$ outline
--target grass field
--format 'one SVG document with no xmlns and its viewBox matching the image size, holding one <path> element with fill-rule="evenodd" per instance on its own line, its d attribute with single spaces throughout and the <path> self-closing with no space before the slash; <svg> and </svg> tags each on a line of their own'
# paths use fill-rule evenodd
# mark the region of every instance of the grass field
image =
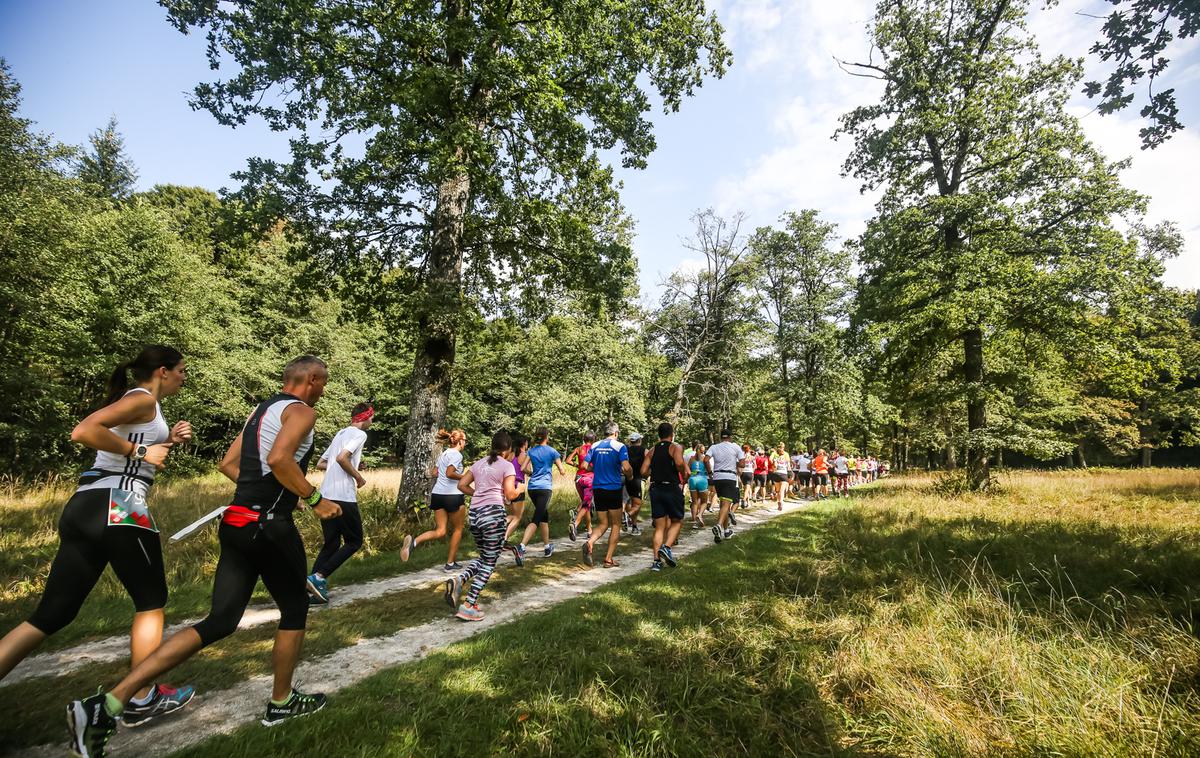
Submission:
<svg viewBox="0 0 1200 758">
<path fill-rule="evenodd" d="M 1200 645 L 1193 631 L 1200 566 L 1200 472 L 1189 470 L 1023 473 L 1006 476 L 999 495 L 951 498 L 938 496 L 926 478 L 895 479 L 857 491 L 851 501 L 820 504 L 745 533 L 726 545 L 699 553 L 671 573 L 639 575 L 453 646 L 414 664 L 395 667 L 336 694 L 324 714 L 271 730 L 253 727 L 199 744 L 189 755 L 646 755 L 1200 755 Z M 315 619 L 309 656 L 428 618 L 437 602 L 417 592 L 348 606 Z M 180 673 L 211 686 L 261 671 L 269 634 L 241 633 Z M 25 503 L 29 528 L 13 545 L 54 544 L 43 505 Z M 60 700 L 120 671 L 87 669 L 47 686 Z M 395 573 L 395 560 L 375 544 L 359 572 Z M 21 559 L 6 542 L 1 553 L 7 592 L 29 592 L 9 583 Z M 498 575 L 501 582 L 538 582 L 573 568 L 558 563 L 544 573 Z M 15 702 L 11 688 L 0 688 L 0 707 L 11 709 Z M 19 744 L 44 736 L 36 727 Z M 196 593 L 208 588 L 196 570 Z"/>
</svg>

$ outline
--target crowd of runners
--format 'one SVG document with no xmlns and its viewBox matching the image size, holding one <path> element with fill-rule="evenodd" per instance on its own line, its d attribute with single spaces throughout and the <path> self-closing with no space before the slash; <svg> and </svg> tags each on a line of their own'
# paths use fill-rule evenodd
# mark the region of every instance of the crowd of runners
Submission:
<svg viewBox="0 0 1200 758">
<path fill-rule="evenodd" d="M 73 621 L 107 565 L 111 567 L 135 606 L 130 642 L 131 670 L 120 682 L 67 705 L 72 752 L 82 756 L 101 756 L 118 723 L 135 728 L 185 707 L 196 695 L 193 686 L 169 686 L 161 678 L 202 649 L 234 633 L 260 578 L 281 613 L 272 653 L 273 686 L 261 723 L 267 727 L 322 709 L 325 695 L 301 693 L 292 687 L 310 605 L 329 602 L 329 577 L 364 544 L 356 491 L 365 484 L 360 462 L 375 410 L 367 403 L 356 405 L 315 466 L 326 473 L 319 487 L 305 477 L 313 454 L 314 406 L 324 393 L 329 371 L 321 359 L 305 354 L 284 367 L 281 390 L 257 404 L 218 466 L 235 487 L 231 501 L 171 537 L 179 540 L 216 520 L 220 552 L 214 575 L 211 610 L 203 620 L 163 639 L 167 593 L 161 538 L 145 498 L 174 445 L 188 442 L 194 433 L 186 420 L 168 426 L 159 402 L 181 390 L 188 374 L 182 354 L 167 346 L 150 346 L 113 372 L 105 404 L 78 424 L 71 439 L 97 451 L 92 467 L 84 472 L 58 523 L 59 546 L 37 608 L 28 619 L 0 639 L 0 680 L 46 639 Z M 648 500 L 653 534 L 651 572 L 677 566 L 676 544 L 685 519 L 701 530 L 709 513 L 715 543 L 732 539 L 739 509 L 768 500 L 782 510 L 784 498 L 815 499 L 848 494 L 850 487 L 887 474 L 886 462 L 821 449 L 788 453 L 782 444 L 771 450 L 735 442 L 727 428 L 715 444 L 681 446 L 670 423 L 659 424 L 651 446 L 635 431 L 622 443 L 617 423 L 608 422 L 600 438 L 589 432 L 565 457 L 551 445 L 549 430 L 540 427 L 530 439 L 501 430 L 493 434 L 486 454 L 468 466 L 463 454 L 469 440 L 462 430 L 440 431 L 436 440 L 443 450 L 429 470 L 433 528 L 403 538 L 401 561 L 429 542 L 447 540 L 445 600 L 460 620 L 483 620 L 479 597 L 506 552 L 520 567 L 537 539 L 546 558 L 556 551 L 550 528 L 554 476 L 573 468 L 578 503 L 565 518 L 566 533 L 588 566 L 617 567 L 616 550 L 622 535 L 641 536 L 644 503 Z M 303 504 L 321 520 L 324 542 L 310 568 L 294 517 Z M 463 566 L 457 560 L 463 528 L 472 533 L 479 556 Z"/>
</svg>

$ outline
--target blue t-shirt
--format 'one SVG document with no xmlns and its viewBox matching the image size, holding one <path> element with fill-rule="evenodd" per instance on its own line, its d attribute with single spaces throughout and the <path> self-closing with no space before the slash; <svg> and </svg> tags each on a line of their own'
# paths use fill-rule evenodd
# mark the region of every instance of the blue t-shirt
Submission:
<svg viewBox="0 0 1200 758">
<path fill-rule="evenodd" d="M 526 489 L 552 489 L 553 481 L 552 468 L 555 461 L 561 459 L 560 453 L 552 447 L 544 444 L 540 444 L 531 448 L 528 453 L 533 469 Z"/>
<path fill-rule="evenodd" d="M 623 485 L 622 462 L 629 460 L 628 451 L 625 445 L 618 440 L 608 438 L 592 446 L 585 459 L 587 463 L 591 464 L 594 471 L 593 489 L 606 490 L 620 490 Z"/>
</svg>

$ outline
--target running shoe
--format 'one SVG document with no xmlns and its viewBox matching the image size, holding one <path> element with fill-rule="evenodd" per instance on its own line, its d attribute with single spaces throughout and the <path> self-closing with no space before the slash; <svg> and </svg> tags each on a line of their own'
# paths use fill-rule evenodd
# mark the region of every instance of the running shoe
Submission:
<svg viewBox="0 0 1200 758">
<path fill-rule="evenodd" d="M 477 604 L 468 604 L 464 603 L 458 609 L 455 615 L 458 618 L 465 621 L 482 621 L 484 618 L 484 614 Z"/>
<path fill-rule="evenodd" d="M 723 534 L 723 538 L 727 540 L 733 537 L 735 533 L 733 529 L 725 529 Z"/>
<path fill-rule="evenodd" d="M 737 526 L 737 521 L 732 508 L 731 509 L 728 515 L 728 521 L 731 526 Z"/>
<path fill-rule="evenodd" d="M 622 531 L 631 531 L 632 523 L 628 512 L 622 511 Z"/>
<path fill-rule="evenodd" d="M 584 540 L 590 540 L 591 536 L 591 534 L 590 527 L 583 532 L 582 536 Z"/>
<path fill-rule="evenodd" d="M 318 578 L 316 574 L 312 574 L 307 577 L 307 589 L 314 602 L 320 604 L 324 604 L 328 603 L 329 599 L 328 583 L 326 579 Z"/>
<path fill-rule="evenodd" d="M 633 536 L 641 536 L 642 532 L 641 528 L 636 523 L 631 526 L 630 533 Z"/>
<path fill-rule="evenodd" d="M 573 517 L 569 523 L 568 530 L 568 534 L 571 541 L 574 542 L 577 540 L 577 528 Z"/>
<path fill-rule="evenodd" d="M 503 549 L 509 552 L 513 555 L 515 563 L 517 567 L 522 567 L 524 562 L 523 556 L 516 546 L 509 545 L 505 545 Z"/>
<path fill-rule="evenodd" d="M 303 716 L 322 710 L 327 702 L 326 696 L 321 693 L 305 694 L 293 689 L 287 701 L 280 706 L 269 700 L 265 717 L 259 722 L 264 726 L 270 727 L 292 718 Z"/>
<path fill-rule="evenodd" d="M 714 541 L 719 544 L 723 538 L 723 534 L 719 525 L 713 525 L 711 529 L 714 536 Z"/>
<path fill-rule="evenodd" d="M 194 688 L 190 686 L 184 686 L 177 688 L 155 684 L 152 690 L 150 700 L 144 704 L 137 704 L 131 701 L 125 708 L 121 718 L 122 724 L 128 727 L 135 727 L 143 725 L 158 717 L 168 715 L 183 708 L 192 700 L 195 694 Z"/>
<path fill-rule="evenodd" d="M 547 543 L 544 548 L 544 557 L 549 557 L 553 555 L 554 549 L 554 543 Z"/>
<path fill-rule="evenodd" d="M 526 547 L 524 544 L 520 544 L 517 546 L 517 550 L 521 558 L 524 559 L 526 552 Z"/>
<path fill-rule="evenodd" d="M 662 570 L 662 564 L 660 560 L 656 560 L 652 562 L 652 563 L 649 569 L 650 571 L 659 572 Z"/>
<path fill-rule="evenodd" d="M 594 565 L 592 554 L 592 547 L 590 542 L 585 542 L 582 549 L 583 553 L 583 559 L 586 565 L 590 567 Z"/>
<path fill-rule="evenodd" d="M 444 598 L 446 602 L 451 609 L 455 609 L 458 605 L 462 587 L 462 580 L 458 576 L 445 582 Z"/>
<path fill-rule="evenodd" d="M 103 689 L 99 689 L 95 695 L 75 701 L 68 705 L 66 714 L 68 727 L 71 737 L 71 750 L 73 754 L 85 758 L 104 758 L 107 741 L 117 729 L 117 720 L 108 713 L 105 707 L 106 697 Z"/>
<path fill-rule="evenodd" d="M 447 572 L 454 571 L 459 571 L 462 569 L 462 565 L 456 561 L 456 562 L 444 564 L 443 570 Z"/>
<path fill-rule="evenodd" d="M 677 566 L 677 560 L 674 556 L 672 551 L 669 546 L 664 545 L 659 548 L 657 555 L 658 558 L 672 568 Z"/>
<path fill-rule="evenodd" d="M 402 562 L 406 562 L 409 560 L 414 544 L 413 537 L 410 535 L 405 535 L 402 546 L 400 551 L 400 555 Z"/>
</svg>

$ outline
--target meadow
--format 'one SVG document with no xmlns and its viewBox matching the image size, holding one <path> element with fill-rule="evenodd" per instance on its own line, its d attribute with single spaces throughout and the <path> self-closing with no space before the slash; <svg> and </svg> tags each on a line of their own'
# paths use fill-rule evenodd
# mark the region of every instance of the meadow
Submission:
<svg viewBox="0 0 1200 758">
<path fill-rule="evenodd" d="M 1200 549 L 1200 472 L 1193 470 L 1098 470 L 1007 473 L 994 495 L 944 496 L 927 476 L 898 477 L 855 491 L 850 499 L 813 504 L 693 556 L 673 572 L 637 575 L 436 652 L 419 662 L 390 669 L 337 693 L 322 716 L 272 730 L 249 727 L 191 748 L 192 755 L 406 755 L 551 754 L 678 755 L 686 753 L 808 755 L 1195 755 L 1200 753 L 1200 645 L 1194 632 Z M 53 550 L 53 506 L 46 491 L 4 509 L 4 625 L 17 621 L 45 570 L 26 556 L 26 578 L 19 551 Z M 312 655 L 433 616 L 437 599 L 414 594 L 351 605 L 314 621 Z M 179 674 L 212 686 L 260 670 L 270 635 L 264 629 L 230 639 L 216 657 Z M 382 472 L 373 472 L 379 505 L 370 507 L 371 554 L 353 565 L 356 579 L 398 571 L 392 550 L 399 538 Z M 169 564 L 176 597 L 195 597 L 202 612 L 213 547 L 199 540 Z M 211 507 L 223 485 L 206 479 L 162 488 L 159 511 L 180 524 Z M 523 575 L 502 571 L 498 579 L 525 585 L 577 569 L 577 550 Z M 108 634 L 123 629 L 129 612 L 106 583 Z M 116 665 L 45 686 L 59 700 Z M 7 745 L 34 744 L 51 732 L 32 727 Z M 0 690 L 0 704 L 10 708 L 17 694 L 33 681 Z M 485 607 L 510 589 L 501 584 L 484 595 Z M 77 622 L 100 634 L 101 622 L 89 617 Z M 564 509 L 572 499 L 562 490 L 554 505 Z"/>
</svg>

